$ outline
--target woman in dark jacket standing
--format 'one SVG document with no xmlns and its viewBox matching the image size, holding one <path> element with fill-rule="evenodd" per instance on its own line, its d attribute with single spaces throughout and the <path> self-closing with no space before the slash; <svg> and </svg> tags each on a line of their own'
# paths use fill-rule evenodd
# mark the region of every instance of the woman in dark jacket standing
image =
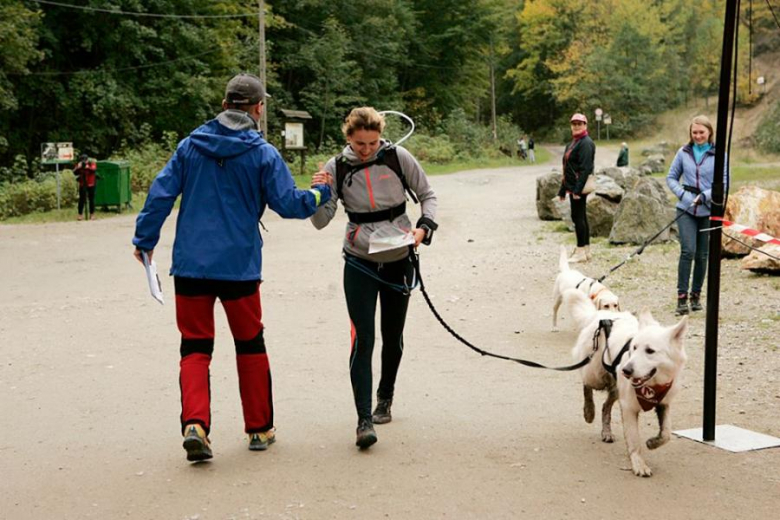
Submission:
<svg viewBox="0 0 780 520">
<path fill-rule="evenodd" d="M 572 137 L 572 141 L 566 146 L 563 157 L 563 175 L 562 184 L 558 194 L 561 201 L 565 200 L 566 194 L 570 195 L 571 214 L 575 229 L 577 244 L 575 251 L 569 261 L 570 263 L 587 262 L 591 257 L 589 249 L 589 229 L 586 211 L 587 194 L 582 193 L 589 176 L 593 174 L 595 153 L 595 144 L 589 136 L 587 129 L 587 119 L 585 115 L 576 112 L 570 119 Z"/>
<path fill-rule="evenodd" d="M 681 249 L 678 266 L 677 299 L 676 315 L 684 315 L 689 313 L 688 292 L 690 286 L 690 311 L 702 311 L 700 297 L 707 267 L 709 234 L 701 231 L 708 226 L 711 209 L 711 191 L 715 170 L 714 126 L 706 116 L 697 116 L 692 119 L 689 129 L 690 142 L 678 151 L 673 161 L 666 179 L 668 187 L 677 197 L 678 232 Z M 728 185 L 728 174 L 724 171 L 724 185 Z M 693 274 L 691 286 L 691 268 L 693 263 Z"/>
</svg>

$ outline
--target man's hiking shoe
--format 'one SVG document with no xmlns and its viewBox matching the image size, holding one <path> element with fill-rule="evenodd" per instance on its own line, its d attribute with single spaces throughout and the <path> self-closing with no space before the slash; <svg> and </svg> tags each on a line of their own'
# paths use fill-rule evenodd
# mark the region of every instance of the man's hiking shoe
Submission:
<svg viewBox="0 0 780 520">
<path fill-rule="evenodd" d="M 374 411 L 372 416 L 372 420 L 374 424 L 384 424 L 388 423 L 392 421 L 391 410 L 392 403 L 392 399 L 387 399 L 377 398 L 377 405 Z"/>
<path fill-rule="evenodd" d="M 265 432 L 255 433 L 249 434 L 249 450 L 254 451 L 263 451 L 267 450 L 269 446 L 275 442 L 275 430 L 272 429 Z"/>
<path fill-rule="evenodd" d="M 185 433 L 183 446 L 187 453 L 187 460 L 193 462 L 207 460 L 213 457 L 209 441 L 202 426 L 198 424 L 188 424 L 185 428 Z"/>
<path fill-rule="evenodd" d="M 365 450 L 377 442 L 377 436 L 372 422 L 370 418 L 364 418 L 359 420 L 358 426 L 356 432 L 357 436 L 356 441 L 356 445 L 360 448 Z"/>
</svg>

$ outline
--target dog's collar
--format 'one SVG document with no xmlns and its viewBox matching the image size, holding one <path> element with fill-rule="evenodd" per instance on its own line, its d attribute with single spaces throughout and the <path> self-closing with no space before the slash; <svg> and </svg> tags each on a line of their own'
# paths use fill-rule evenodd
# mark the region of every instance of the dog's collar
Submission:
<svg viewBox="0 0 780 520">
<path fill-rule="evenodd" d="M 595 302 L 599 294 L 606 289 L 606 287 L 602 287 L 602 288 L 595 292 L 594 294 L 590 295 L 590 298 Z"/>
<path fill-rule="evenodd" d="M 635 388 L 635 393 L 643 411 L 648 411 L 654 408 L 664 399 L 674 382 L 673 380 L 664 385 L 659 385 L 643 386 L 639 388 Z"/>
</svg>

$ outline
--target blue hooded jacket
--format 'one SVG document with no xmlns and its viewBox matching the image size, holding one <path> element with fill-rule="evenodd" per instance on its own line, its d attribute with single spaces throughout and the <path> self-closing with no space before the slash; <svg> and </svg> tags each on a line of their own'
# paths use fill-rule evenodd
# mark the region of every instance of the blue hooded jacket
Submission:
<svg viewBox="0 0 780 520">
<path fill-rule="evenodd" d="M 172 209 L 176 198 L 181 194 L 181 202 L 177 220 L 171 274 L 180 277 L 240 281 L 261 280 L 262 258 L 261 254 L 262 242 L 258 222 L 267 206 L 284 218 L 306 219 L 330 198 L 330 187 L 323 185 L 311 190 L 296 189 L 291 173 L 277 150 L 265 141 L 255 129 L 255 122 L 244 111 L 228 110 L 193 131 L 191 135 L 180 142 L 173 156 L 151 185 L 145 205 L 137 218 L 133 245 L 142 250 L 153 250 L 159 240 L 161 227 Z"/>
</svg>

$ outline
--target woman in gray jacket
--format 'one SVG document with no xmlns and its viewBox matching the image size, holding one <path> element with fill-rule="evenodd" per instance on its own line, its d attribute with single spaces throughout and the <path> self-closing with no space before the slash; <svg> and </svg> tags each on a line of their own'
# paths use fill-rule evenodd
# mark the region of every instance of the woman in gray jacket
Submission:
<svg viewBox="0 0 780 520">
<path fill-rule="evenodd" d="M 434 221 L 437 207 L 437 200 L 419 163 L 407 150 L 382 139 L 385 122 L 383 116 L 370 106 L 353 109 L 346 119 L 342 129 L 348 143 L 341 154 L 329 160 L 322 170 L 314 175 L 313 182 L 335 181 L 335 195 L 311 217 L 314 226 L 320 230 L 333 219 L 340 199 L 349 218 L 343 243 L 345 263 L 343 283 L 352 330 L 351 337 L 350 374 L 358 420 L 356 445 L 366 449 L 378 441 L 373 425 L 390 422 L 395 383 L 404 346 L 403 333 L 411 286 L 416 275 L 412 262 L 410 246 L 417 247 L 421 242 L 428 244 L 437 225 Z M 382 364 L 376 407 L 372 414 L 372 358 L 375 336 L 375 316 L 378 296 L 381 303 Z M 407 192 L 413 200 L 419 199 L 422 215 L 413 227 L 406 212 Z"/>
<path fill-rule="evenodd" d="M 688 301 L 689 297 L 688 291 L 690 286 L 690 311 L 699 311 L 703 309 L 700 298 L 707 267 L 709 234 L 701 231 L 709 226 L 709 219 L 711 211 L 711 190 L 714 176 L 715 164 L 714 129 L 708 117 L 699 115 L 693 118 L 689 127 L 690 142 L 678 151 L 673 161 L 666 179 L 668 186 L 678 199 L 677 207 L 679 238 L 681 249 L 678 265 L 677 298 L 676 315 L 685 315 L 689 313 Z M 728 185 L 728 175 L 724 170 L 724 185 Z M 693 263 L 693 276 L 691 285 L 691 267 Z"/>
</svg>

